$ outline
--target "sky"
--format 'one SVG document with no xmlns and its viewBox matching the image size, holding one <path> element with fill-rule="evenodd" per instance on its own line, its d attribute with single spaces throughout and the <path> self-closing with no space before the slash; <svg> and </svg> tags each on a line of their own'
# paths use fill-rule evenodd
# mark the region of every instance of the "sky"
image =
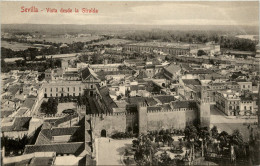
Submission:
<svg viewBox="0 0 260 166">
<path fill-rule="evenodd" d="M 40 2 L 5 2 L 1 1 L 1 24 L 23 24 L 27 23 L 32 24 L 130 24 L 153 25 L 240 25 L 259 26 L 259 1 L 243 2 L 239 1 L 221 2 L 162 2 L 123 2 L 125 1 L 117 2 L 82 2 Z M 21 6 L 28 8 L 35 6 L 41 12 L 35 13 L 21 13 Z M 98 13 L 82 13 L 81 8 L 88 8 L 86 9 L 94 8 L 98 10 Z M 58 11 L 62 8 L 66 9 L 70 8 L 73 9 L 73 13 L 61 13 Z M 59 13 L 47 13 L 45 8 L 56 8 Z M 79 8 L 79 13 L 74 13 L 74 8 Z"/>
</svg>

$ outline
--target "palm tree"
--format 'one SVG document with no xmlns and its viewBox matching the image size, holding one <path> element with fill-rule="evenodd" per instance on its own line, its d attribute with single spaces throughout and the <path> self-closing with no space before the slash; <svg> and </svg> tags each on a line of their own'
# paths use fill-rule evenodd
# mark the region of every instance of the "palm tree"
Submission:
<svg viewBox="0 0 260 166">
<path fill-rule="evenodd" d="M 218 130 L 216 126 L 212 126 L 214 127 L 211 129 L 212 136 L 213 138 L 217 138 L 218 136 Z"/>
<path fill-rule="evenodd" d="M 197 139 L 198 132 L 195 126 L 191 125 L 192 126 L 187 126 L 184 131 L 185 137 L 186 140 Z"/>
</svg>

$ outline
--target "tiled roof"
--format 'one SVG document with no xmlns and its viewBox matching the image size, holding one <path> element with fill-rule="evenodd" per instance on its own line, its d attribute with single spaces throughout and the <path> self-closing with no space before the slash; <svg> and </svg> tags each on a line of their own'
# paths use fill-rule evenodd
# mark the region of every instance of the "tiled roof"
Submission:
<svg viewBox="0 0 260 166">
<path fill-rule="evenodd" d="M 81 127 L 62 127 L 64 128 L 59 128 L 45 129 L 41 130 L 41 133 L 47 138 L 51 140 L 53 136 L 71 135 L 72 135 Z"/>
<path fill-rule="evenodd" d="M 3 85 L 7 84 L 8 83 L 14 82 L 16 79 L 10 78 L 8 79 L 3 81 Z"/>
<path fill-rule="evenodd" d="M 191 85 L 201 85 L 200 81 L 197 79 L 183 79 L 184 84 Z"/>
<path fill-rule="evenodd" d="M 74 115 L 70 115 L 57 119 L 53 119 L 45 121 L 48 122 L 52 124 L 52 125 L 57 127 L 58 125 L 69 121 L 72 119 L 76 118 L 79 116 L 76 114 L 72 114 Z"/>
<path fill-rule="evenodd" d="M 16 117 L 14 120 L 14 122 L 12 126 L 2 126 L 1 128 L 2 132 L 6 132 L 19 131 L 28 131 L 29 127 L 29 122 L 30 124 L 31 117 Z"/>
<path fill-rule="evenodd" d="M 145 90 L 145 86 L 131 85 L 130 88 L 131 92 L 132 91 Z"/>
<path fill-rule="evenodd" d="M 109 89 L 107 87 L 103 87 L 99 89 L 100 93 L 102 97 L 102 98 L 106 104 L 106 106 L 109 106 L 111 108 L 117 108 L 118 107 L 111 97 L 110 97 L 109 93 Z"/>
<path fill-rule="evenodd" d="M 153 106 L 151 107 L 147 107 L 147 111 L 153 111 L 162 110 L 162 107 L 160 106 Z"/>
<path fill-rule="evenodd" d="M 96 74 L 100 76 L 101 75 L 124 75 L 129 74 L 127 75 L 132 75 L 133 70 L 119 70 L 117 71 L 100 71 L 96 73 Z"/>
<path fill-rule="evenodd" d="M 73 155 L 80 154 L 84 149 L 84 143 L 82 142 L 76 142 L 74 143 L 63 143 L 55 144 L 37 145 L 26 145 L 25 147 L 24 154 L 27 154 L 37 152 L 56 152 L 58 154 L 75 154 Z"/>
<path fill-rule="evenodd" d="M 126 101 L 127 102 L 130 104 L 134 104 L 137 105 L 137 104 L 142 102 L 143 103 L 144 102 L 148 104 L 148 106 L 153 106 L 157 104 L 157 103 L 153 98 L 145 97 L 130 97 L 132 98 L 127 98 Z"/>
<path fill-rule="evenodd" d="M 8 89 L 8 93 L 9 91 L 13 97 L 18 91 L 19 91 L 21 86 L 19 85 L 12 85 L 14 86 L 10 86 Z"/>
<path fill-rule="evenodd" d="M 211 70 L 206 69 L 208 70 L 204 69 L 198 69 L 196 70 L 191 70 L 186 73 L 189 74 L 211 74 L 215 72 Z"/>
<path fill-rule="evenodd" d="M 184 108 L 197 108 L 196 102 L 194 101 L 175 101 L 170 103 L 173 109 Z"/>
<path fill-rule="evenodd" d="M 17 162 L 13 161 L 13 163 L 3 164 L 6 166 L 18 166 L 25 165 L 23 166 L 28 165 L 29 165 L 32 159 L 31 158 L 29 159 L 25 159 L 21 161 Z"/>
<path fill-rule="evenodd" d="M 2 109 L 1 114 L 1 118 L 7 117 L 13 113 L 13 111 L 3 111 Z"/>
<path fill-rule="evenodd" d="M 138 77 L 137 75 L 137 79 L 139 79 L 148 78 L 148 77 L 145 71 L 140 71 Z"/>
<path fill-rule="evenodd" d="M 48 166 L 54 165 L 52 163 L 54 159 L 54 157 L 36 157 L 32 158 L 32 159 L 30 163 L 30 165 L 35 165 L 33 166 L 38 165 L 44 166 L 43 165 L 47 166 L 50 165 Z"/>
<path fill-rule="evenodd" d="M 91 75 L 95 78 L 98 79 L 98 75 L 91 69 L 87 67 L 88 68 L 86 68 L 81 71 L 82 73 L 82 78 L 83 80 L 87 78 Z"/>
<path fill-rule="evenodd" d="M 170 102 L 175 100 L 174 96 L 169 96 L 163 95 L 161 96 L 155 96 L 154 98 L 158 99 L 162 104 L 169 103 L 170 103 Z"/>
<path fill-rule="evenodd" d="M 26 98 L 22 106 L 20 107 L 25 107 L 31 109 L 35 103 L 37 99 L 35 98 Z"/>
<path fill-rule="evenodd" d="M 25 113 L 27 112 L 28 108 L 21 108 L 21 110 L 20 108 L 16 114 L 16 116 L 21 116 Z"/>
<path fill-rule="evenodd" d="M 180 69 L 181 71 L 181 67 L 178 65 L 175 64 L 171 64 L 165 68 L 165 70 L 173 74 L 179 71 Z"/>
</svg>

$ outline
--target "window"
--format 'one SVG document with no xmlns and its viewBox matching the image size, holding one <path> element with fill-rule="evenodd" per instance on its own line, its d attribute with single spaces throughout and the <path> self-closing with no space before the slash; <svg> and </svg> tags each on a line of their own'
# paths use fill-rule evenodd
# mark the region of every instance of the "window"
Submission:
<svg viewBox="0 0 260 166">
<path fill-rule="evenodd" d="M 73 96 L 75 96 L 75 93 L 73 93 Z"/>
<path fill-rule="evenodd" d="M 92 90 L 93 86 L 93 85 L 90 86 Z"/>
<path fill-rule="evenodd" d="M 51 87 L 51 91 L 52 93 L 52 89 Z"/>
<path fill-rule="evenodd" d="M 47 88 L 45 88 L 45 92 L 47 92 Z"/>
<path fill-rule="evenodd" d="M 62 87 L 62 92 L 64 90 Z"/>
<path fill-rule="evenodd" d="M 69 87 L 67 88 L 68 90 L 69 93 Z"/>
<path fill-rule="evenodd" d="M 58 97 L 58 94 L 56 92 L 56 97 Z"/>
<path fill-rule="evenodd" d="M 245 85 L 243 85 L 243 88 L 245 88 Z"/>
<path fill-rule="evenodd" d="M 250 110 L 252 110 L 252 106 L 250 106 Z"/>
<path fill-rule="evenodd" d="M 52 97 L 52 94 L 49 95 Z"/>
<path fill-rule="evenodd" d="M 250 85 L 248 85 L 248 88 L 250 88 Z"/>
<path fill-rule="evenodd" d="M 73 91 L 75 91 L 75 87 L 73 87 Z"/>
<path fill-rule="evenodd" d="M 246 106 L 244 106 L 244 110 L 246 110 Z"/>
<path fill-rule="evenodd" d="M 79 87 L 79 91 L 81 91 L 81 87 Z"/>
<path fill-rule="evenodd" d="M 56 92 L 58 92 L 58 88 L 56 88 Z"/>
</svg>

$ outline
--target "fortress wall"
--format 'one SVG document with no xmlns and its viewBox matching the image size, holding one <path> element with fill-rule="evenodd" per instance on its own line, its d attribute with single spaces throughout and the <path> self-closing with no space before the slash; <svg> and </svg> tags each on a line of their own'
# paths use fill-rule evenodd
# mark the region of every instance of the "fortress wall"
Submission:
<svg viewBox="0 0 260 166">
<path fill-rule="evenodd" d="M 153 130 L 170 129 L 174 128 L 175 129 L 183 129 L 185 128 L 187 124 L 192 123 L 197 119 L 197 112 L 196 110 L 188 109 L 184 109 L 182 110 L 173 110 L 165 111 L 159 112 L 161 111 L 150 112 L 147 114 L 148 124 L 148 130 Z"/>
<path fill-rule="evenodd" d="M 186 124 L 186 118 L 185 111 L 173 111 L 169 112 L 163 112 L 149 113 L 147 114 L 148 124 L 148 130 L 155 130 L 168 129 L 172 128 L 181 129 L 185 128 Z"/>
<path fill-rule="evenodd" d="M 185 113 L 186 121 L 186 125 L 191 124 L 192 124 L 199 119 L 198 114 L 198 113 L 197 109 L 193 109 L 195 110 L 187 110 Z"/>
<path fill-rule="evenodd" d="M 92 115 L 91 118 L 91 127 L 93 132 L 96 138 L 97 137 L 101 137 L 101 132 L 102 130 L 106 130 L 106 132 L 107 136 L 111 136 L 113 134 L 117 132 L 125 132 L 126 130 L 126 114 L 112 115 L 107 115 L 103 114 L 105 115 Z"/>
</svg>

